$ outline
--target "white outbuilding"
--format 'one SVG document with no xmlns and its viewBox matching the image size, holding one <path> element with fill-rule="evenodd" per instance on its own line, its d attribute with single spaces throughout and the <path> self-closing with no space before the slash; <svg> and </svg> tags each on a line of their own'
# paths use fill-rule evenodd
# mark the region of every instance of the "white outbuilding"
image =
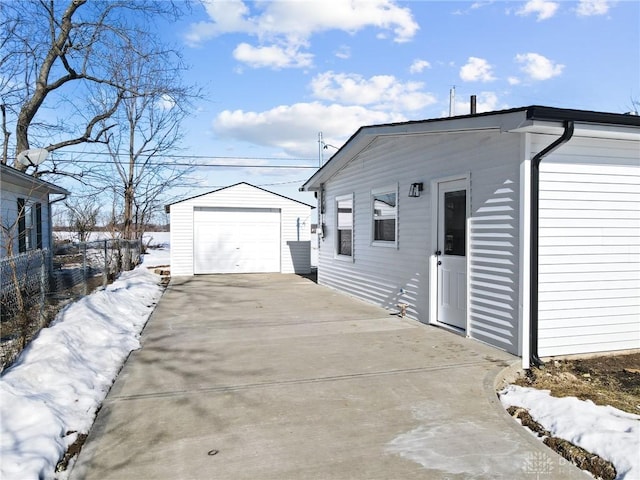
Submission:
<svg viewBox="0 0 640 480">
<path fill-rule="evenodd" d="M 170 204 L 165 208 L 170 214 L 171 276 L 187 276 L 201 274 L 241 273 L 289 273 L 306 274 L 310 272 L 310 252 L 311 212 L 313 207 L 301 202 L 243 182 Z"/>
<path fill-rule="evenodd" d="M 317 193 L 322 236 L 318 266 L 318 282 L 397 311 L 402 311 L 424 323 L 439 326 L 521 356 L 525 367 L 540 361 L 539 357 L 640 349 L 640 116 L 532 106 L 508 110 L 447 118 L 361 127 L 301 189 Z"/>
</svg>

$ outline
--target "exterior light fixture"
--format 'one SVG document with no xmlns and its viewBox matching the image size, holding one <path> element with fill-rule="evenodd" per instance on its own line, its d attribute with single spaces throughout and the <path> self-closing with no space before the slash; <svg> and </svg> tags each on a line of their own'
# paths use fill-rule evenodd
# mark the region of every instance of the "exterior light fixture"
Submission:
<svg viewBox="0 0 640 480">
<path fill-rule="evenodd" d="M 409 193 L 408 197 L 420 197 L 420 192 L 424 191 L 423 190 L 423 183 L 421 182 L 419 183 L 412 183 L 410 187 Z"/>
</svg>

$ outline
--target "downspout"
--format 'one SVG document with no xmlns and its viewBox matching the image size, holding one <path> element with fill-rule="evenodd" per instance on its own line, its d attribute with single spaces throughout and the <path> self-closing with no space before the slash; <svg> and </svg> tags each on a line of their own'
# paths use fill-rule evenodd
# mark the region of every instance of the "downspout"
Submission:
<svg viewBox="0 0 640 480">
<path fill-rule="evenodd" d="M 530 318 L 529 344 L 530 364 L 537 366 L 542 366 L 543 362 L 538 355 L 538 330 L 539 322 L 538 295 L 539 281 L 538 277 L 539 255 L 539 182 L 540 164 L 544 157 L 548 155 L 571 139 L 574 132 L 574 122 L 571 120 L 564 120 L 564 131 L 561 137 L 556 140 L 534 156 L 531 161 L 531 195 L 530 216 L 531 220 L 530 237 Z"/>
</svg>

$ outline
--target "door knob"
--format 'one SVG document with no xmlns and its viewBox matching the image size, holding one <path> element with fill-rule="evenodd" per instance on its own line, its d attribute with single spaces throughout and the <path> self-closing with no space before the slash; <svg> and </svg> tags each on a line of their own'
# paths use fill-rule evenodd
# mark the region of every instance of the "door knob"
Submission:
<svg viewBox="0 0 640 480">
<path fill-rule="evenodd" d="M 437 256 L 439 256 L 443 253 L 439 250 L 435 252 L 436 257 Z"/>
</svg>

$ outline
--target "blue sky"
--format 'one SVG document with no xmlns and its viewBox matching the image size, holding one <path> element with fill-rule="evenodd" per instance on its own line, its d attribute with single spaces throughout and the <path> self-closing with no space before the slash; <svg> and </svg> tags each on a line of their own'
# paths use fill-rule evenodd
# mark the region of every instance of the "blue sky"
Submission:
<svg viewBox="0 0 640 480">
<path fill-rule="evenodd" d="M 640 100 L 640 2 L 596 0 L 568 1 L 549 0 L 457 2 L 449 1 L 337 0 L 256 1 L 206 0 L 195 5 L 190 15 L 163 31 L 166 39 L 179 45 L 191 70 L 189 79 L 204 87 L 205 98 L 185 125 L 185 154 L 207 157 L 197 162 L 261 166 L 249 168 L 208 167 L 196 170 L 193 189 L 183 192 L 185 196 L 244 181 L 311 203 L 313 198 L 296 190 L 315 170 L 271 168 L 275 165 L 317 165 L 319 160 L 318 133 L 322 132 L 325 143 L 339 147 L 362 125 L 448 116 L 450 88 L 456 87 L 455 113 L 468 114 L 470 95 L 477 95 L 479 112 L 534 104 L 620 113 L 632 110 L 632 99 Z M 325 161 L 335 150 L 330 146 L 323 152 Z"/>
</svg>

